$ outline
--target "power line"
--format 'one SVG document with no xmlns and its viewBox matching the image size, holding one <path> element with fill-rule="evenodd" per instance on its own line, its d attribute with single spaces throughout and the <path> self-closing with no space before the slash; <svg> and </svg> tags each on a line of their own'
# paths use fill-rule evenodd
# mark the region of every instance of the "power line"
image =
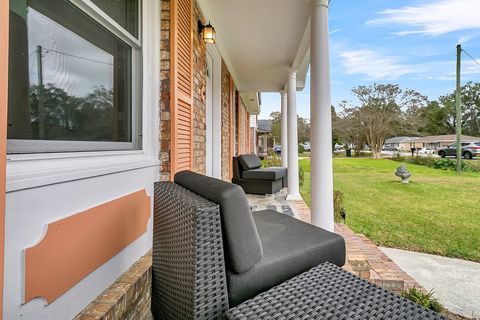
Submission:
<svg viewBox="0 0 480 320">
<path fill-rule="evenodd" d="M 103 61 L 87 58 L 71 54 L 63 52 L 58 51 L 53 49 L 45 48 L 45 53 L 47 53 L 51 52 L 67 56 L 83 60 L 92 62 L 104 64 L 113 66 L 112 65 L 114 64 Z"/>
<path fill-rule="evenodd" d="M 480 62 L 479 62 L 474 58 L 473 57 L 473 56 L 469 54 L 466 50 L 462 49 L 463 52 L 479 66 L 480 66 Z"/>
</svg>

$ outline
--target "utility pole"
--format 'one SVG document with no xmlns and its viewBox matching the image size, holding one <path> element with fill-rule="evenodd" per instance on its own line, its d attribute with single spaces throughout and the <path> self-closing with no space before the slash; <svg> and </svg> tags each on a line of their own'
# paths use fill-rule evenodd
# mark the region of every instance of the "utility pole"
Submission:
<svg viewBox="0 0 480 320">
<path fill-rule="evenodd" d="M 460 173 L 462 169 L 461 168 L 461 159 L 462 153 L 461 136 L 462 129 L 461 127 L 462 123 L 461 102 L 461 80 L 460 76 L 461 70 L 461 57 L 462 49 L 460 43 L 457 47 L 457 54 L 456 77 L 456 136 L 457 140 L 456 145 L 457 172 Z"/>
<path fill-rule="evenodd" d="M 37 55 L 38 81 L 38 111 L 39 133 L 39 139 L 44 141 L 45 137 L 45 123 L 44 100 L 44 92 L 43 75 L 42 46 L 38 45 L 36 50 Z"/>
</svg>

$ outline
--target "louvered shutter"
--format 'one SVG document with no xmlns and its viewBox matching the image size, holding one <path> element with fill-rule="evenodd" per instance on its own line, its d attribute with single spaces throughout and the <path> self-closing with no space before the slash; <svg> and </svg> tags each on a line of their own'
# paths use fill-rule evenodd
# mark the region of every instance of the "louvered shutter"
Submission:
<svg viewBox="0 0 480 320">
<path fill-rule="evenodd" d="M 171 176 L 172 180 L 175 173 L 184 170 L 192 170 L 193 152 L 193 105 L 192 82 L 192 48 L 193 44 L 192 25 L 192 0 L 175 0 L 171 2 L 171 108 Z"/>
</svg>

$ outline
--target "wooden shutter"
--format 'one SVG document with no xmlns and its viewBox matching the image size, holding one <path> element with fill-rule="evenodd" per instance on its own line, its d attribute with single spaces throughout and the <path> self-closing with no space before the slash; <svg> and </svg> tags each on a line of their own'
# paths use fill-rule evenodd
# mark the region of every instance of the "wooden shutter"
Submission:
<svg viewBox="0 0 480 320">
<path fill-rule="evenodd" d="M 171 157 L 171 180 L 175 173 L 184 170 L 192 170 L 193 154 L 193 118 L 192 65 L 193 48 L 192 0 L 175 0 L 171 2 L 171 29 L 170 33 L 171 63 Z"/>
</svg>

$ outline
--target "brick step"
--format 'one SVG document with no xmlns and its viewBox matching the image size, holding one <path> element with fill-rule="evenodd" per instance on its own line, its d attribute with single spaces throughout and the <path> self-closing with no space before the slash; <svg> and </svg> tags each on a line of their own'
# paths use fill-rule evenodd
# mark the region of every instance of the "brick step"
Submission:
<svg viewBox="0 0 480 320">
<path fill-rule="evenodd" d="M 409 288 L 415 287 L 420 290 L 424 290 L 418 283 L 401 269 L 389 258 L 370 240 L 364 234 L 356 234 L 347 226 L 343 224 L 336 224 L 336 232 L 345 238 L 347 250 L 347 258 L 348 264 L 352 264 L 349 268 L 355 273 L 375 284 L 392 291 L 399 292 Z M 369 272 L 365 271 L 367 263 L 370 268 Z"/>
</svg>

